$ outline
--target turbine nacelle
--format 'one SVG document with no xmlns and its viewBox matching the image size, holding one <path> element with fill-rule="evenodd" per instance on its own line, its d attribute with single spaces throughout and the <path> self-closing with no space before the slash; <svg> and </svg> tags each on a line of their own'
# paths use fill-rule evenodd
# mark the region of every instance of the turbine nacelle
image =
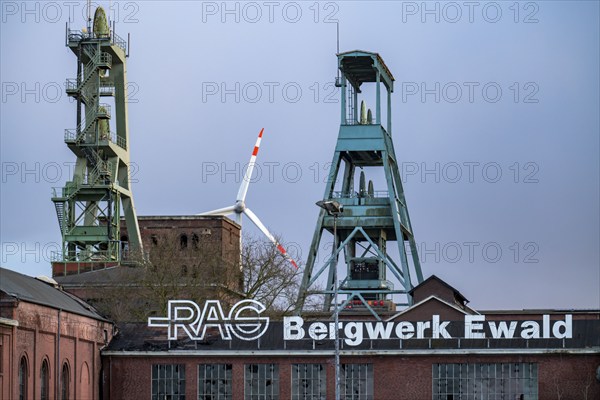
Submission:
<svg viewBox="0 0 600 400">
<path fill-rule="evenodd" d="M 245 200 L 259 149 L 264 128 L 260 132 L 251 156 L 249 164 L 239 189 L 235 204 L 231 206 L 203 213 L 197 215 L 206 216 L 224 216 L 236 213 L 236 222 L 241 226 L 242 218 L 242 214 L 245 214 L 252 222 L 273 244 L 286 259 L 296 268 L 298 268 L 297 263 L 289 256 L 284 248 L 268 230 L 264 224 L 260 220 L 246 205 Z"/>
<path fill-rule="evenodd" d="M 239 214 L 243 213 L 246 209 L 246 206 L 244 201 L 238 200 L 233 207 L 233 211 L 238 214 Z"/>
</svg>

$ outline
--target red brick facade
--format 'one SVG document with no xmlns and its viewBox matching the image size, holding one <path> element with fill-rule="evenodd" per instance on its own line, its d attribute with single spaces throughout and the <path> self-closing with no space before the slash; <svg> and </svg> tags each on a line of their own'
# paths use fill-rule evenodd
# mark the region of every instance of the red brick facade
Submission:
<svg viewBox="0 0 600 400">
<path fill-rule="evenodd" d="M 366 354 L 362 356 L 340 358 L 342 363 L 372 363 L 374 374 L 374 400 L 423 400 L 432 398 L 432 366 L 436 363 L 513 363 L 518 362 L 537 363 L 539 372 L 539 399 L 544 400 L 556 399 L 569 400 L 596 399 L 600 398 L 600 383 L 595 379 L 596 369 L 600 364 L 600 355 L 560 355 L 461 355 L 387 356 L 382 354 L 372 355 Z M 103 356 L 106 386 L 104 399 L 151 399 L 151 372 L 152 364 L 185 364 L 186 384 L 186 399 L 197 399 L 198 363 L 233 363 L 233 400 L 244 400 L 244 365 L 258 363 L 279 363 L 279 399 L 290 399 L 291 381 L 291 365 L 297 363 L 318 363 L 326 365 L 327 383 L 327 399 L 334 398 L 334 378 L 335 374 L 333 357 L 311 357 L 307 351 L 307 356 L 273 357 L 258 354 L 252 357 L 218 357 L 185 355 L 160 357 L 148 354 L 135 357 L 123 356 Z"/>
<path fill-rule="evenodd" d="M 545 329 L 540 324 L 537 338 L 525 339 L 517 334 L 512 338 L 490 336 L 489 330 L 485 339 L 468 339 L 449 324 L 450 338 L 433 338 L 431 325 L 423 338 L 383 340 L 365 340 L 355 347 L 341 342 L 341 364 L 372 364 L 373 397 L 351 397 L 357 399 L 392 400 L 459 399 L 458 395 L 434 394 L 434 369 L 448 365 L 465 364 L 483 369 L 492 364 L 498 371 L 518 365 L 537 371 L 527 383 L 532 392 L 523 396 L 517 388 L 514 393 L 489 397 L 465 397 L 464 391 L 461 398 L 474 399 L 580 400 L 600 398 L 600 382 L 596 376 L 600 367 L 600 311 L 567 311 L 497 311 L 486 313 L 485 320 L 496 324 L 500 321 L 547 321 L 552 324 L 573 319 L 572 337 L 568 339 L 543 337 Z M 168 342 L 166 328 L 158 331 L 158 335 L 151 333 L 151 328 L 143 325 L 124 331 L 103 353 L 105 399 L 152 399 L 152 367 L 158 364 L 185 364 L 185 399 L 198 399 L 198 364 L 232 364 L 232 400 L 245 399 L 245 365 L 275 363 L 279 372 L 278 399 L 292 399 L 292 373 L 294 364 L 320 364 L 326 367 L 326 399 L 333 399 L 335 395 L 335 374 L 333 345 L 331 340 L 295 339 L 286 342 L 281 332 L 275 329 L 276 321 L 269 326 L 273 333 L 253 342 L 223 344 L 218 333 L 195 342 L 184 336 L 181 340 Z M 449 303 L 456 297 L 435 279 L 418 289 L 420 302 L 397 314 L 384 316 L 385 323 L 432 321 L 434 314 L 444 321 L 454 321 L 458 324 L 468 316 L 484 316 L 467 307 L 460 308 L 461 301 Z M 368 320 L 366 314 L 344 311 L 339 319 L 345 323 Z M 475 384 L 493 391 L 498 389 L 496 382 L 484 377 Z M 510 387 L 516 380 L 500 371 L 501 387 Z M 303 329 L 308 333 L 311 322 L 310 315 L 304 315 Z M 451 294 L 443 299 L 437 297 L 434 292 L 441 289 L 443 294 Z M 323 322 L 323 313 L 315 317 Z"/>
<path fill-rule="evenodd" d="M 27 366 L 26 399 L 41 399 L 41 365 L 46 360 L 49 374 L 48 399 L 57 399 L 62 388 L 58 384 L 63 367 L 67 365 L 69 378 L 68 391 L 70 399 L 85 400 L 95 400 L 100 398 L 100 372 L 101 366 L 100 349 L 111 340 L 113 332 L 113 323 L 24 301 L 19 301 L 0 292 L 0 379 L 0 400 L 11 400 L 19 398 L 19 370 L 20 362 L 24 357 Z"/>
<path fill-rule="evenodd" d="M 149 254 L 155 246 L 155 242 L 162 237 L 179 240 L 184 236 L 191 246 L 193 240 L 210 241 L 221 257 L 232 262 L 240 257 L 240 227 L 229 219 L 224 217 L 188 216 L 139 216 L 138 222 L 145 253 Z M 72 275 L 118 266 L 118 263 L 60 262 L 52 262 L 53 277 Z M 128 262 L 128 233 L 123 220 L 121 226 L 120 236 L 124 262 Z"/>
</svg>

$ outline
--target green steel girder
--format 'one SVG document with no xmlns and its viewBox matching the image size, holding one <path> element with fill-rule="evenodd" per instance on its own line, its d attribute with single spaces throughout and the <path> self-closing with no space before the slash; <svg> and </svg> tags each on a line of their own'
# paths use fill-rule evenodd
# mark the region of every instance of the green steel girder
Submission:
<svg viewBox="0 0 600 400">
<path fill-rule="evenodd" d="M 65 187 L 55 191 L 52 200 L 55 204 L 63 241 L 62 262 L 90 261 L 95 262 L 120 261 L 119 241 L 122 208 L 128 232 L 129 247 L 135 251 L 143 252 L 141 238 L 130 185 L 130 168 L 126 66 L 126 43 L 107 28 L 104 11 L 99 8 L 96 13 L 94 27 L 102 27 L 103 33 L 71 31 L 67 26 L 67 45 L 77 57 L 77 78 L 67 80 L 66 93 L 77 101 L 76 128 L 66 130 L 64 140 L 68 147 L 76 155 L 76 164 L 72 180 L 66 183 Z M 100 103 L 100 98 L 114 98 L 114 105 Z M 114 121 L 114 133 L 111 129 L 110 120 Z"/>
</svg>

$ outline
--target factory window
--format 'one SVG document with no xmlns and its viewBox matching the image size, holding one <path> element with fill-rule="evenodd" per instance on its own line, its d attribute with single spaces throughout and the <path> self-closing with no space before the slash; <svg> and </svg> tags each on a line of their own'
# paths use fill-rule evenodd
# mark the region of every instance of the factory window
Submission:
<svg viewBox="0 0 600 400">
<path fill-rule="evenodd" d="M 292 371 L 291 381 L 292 387 L 292 400 L 326 400 L 326 370 L 324 364 L 292 364 Z"/>
<path fill-rule="evenodd" d="M 477 364 L 433 364 L 433 399 L 437 400 L 482 398 L 513 399 L 538 399 L 538 374 L 537 363 L 487 363 Z"/>
<path fill-rule="evenodd" d="M 341 387 L 341 398 L 344 400 L 374 400 L 374 393 L 373 364 L 342 364 L 340 373 Z"/>
<path fill-rule="evenodd" d="M 61 375 L 61 395 L 60 399 L 63 400 L 69 400 L 70 384 L 70 369 L 66 361 L 63 365 Z"/>
<path fill-rule="evenodd" d="M 195 250 L 196 249 L 198 248 L 199 240 L 199 236 L 195 233 L 193 233 L 192 236 L 192 244 Z"/>
<path fill-rule="evenodd" d="M 152 400 L 161 400 L 165 399 L 174 400 L 185 400 L 185 365 L 181 364 L 154 364 L 152 367 Z"/>
<path fill-rule="evenodd" d="M 200 364 L 198 367 L 198 400 L 232 400 L 232 364 Z"/>
<path fill-rule="evenodd" d="M 28 386 L 28 368 L 26 356 L 22 356 L 20 361 L 18 373 L 19 391 L 19 400 L 24 400 L 28 398 L 27 392 Z"/>
<path fill-rule="evenodd" d="M 274 364 L 249 364 L 245 366 L 245 373 L 244 400 L 275 400 L 279 399 L 279 372 L 278 365 Z"/>
<path fill-rule="evenodd" d="M 49 400 L 49 367 L 47 359 L 44 359 L 42 363 L 40 377 L 40 400 Z"/>
</svg>

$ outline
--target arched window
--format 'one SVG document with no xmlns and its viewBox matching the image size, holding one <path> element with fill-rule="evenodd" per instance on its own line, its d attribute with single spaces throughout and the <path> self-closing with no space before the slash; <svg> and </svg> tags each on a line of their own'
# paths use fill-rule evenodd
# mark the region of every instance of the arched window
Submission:
<svg viewBox="0 0 600 400">
<path fill-rule="evenodd" d="M 49 367 L 48 362 L 45 358 L 42 363 L 40 377 L 41 382 L 40 383 L 40 400 L 49 400 Z"/>
<path fill-rule="evenodd" d="M 198 248 L 199 240 L 199 236 L 195 233 L 193 233 L 192 236 L 192 243 L 194 248 L 196 249 Z"/>
<path fill-rule="evenodd" d="M 68 364 L 65 362 L 63 365 L 61 375 L 61 395 L 60 399 L 63 400 L 69 400 L 70 378 L 70 372 Z"/>
<path fill-rule="evenodd" d="M 121 249 L 123 252 L 127 252 L 129 249 L 128 237 L 126 235 L 122 235 L 120 241 L 121 239 Z"/>
<path fill-rule="evenodd" d="M 181 249 L 183 249 L 187 248 L 188 244 L 188 237 L 186 234 L 182 234 L 180 237 L 180 245 Z"/>
<path fill-rule="evenodd" d="M 28 368 L 26 356 L 22 356 L 20 361 L 18 374 L 19 390 L 19 400 L 27 400 L 28 373 Z"/>
</svg>

